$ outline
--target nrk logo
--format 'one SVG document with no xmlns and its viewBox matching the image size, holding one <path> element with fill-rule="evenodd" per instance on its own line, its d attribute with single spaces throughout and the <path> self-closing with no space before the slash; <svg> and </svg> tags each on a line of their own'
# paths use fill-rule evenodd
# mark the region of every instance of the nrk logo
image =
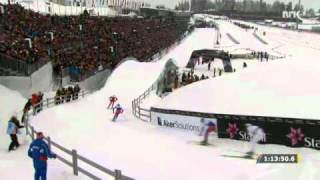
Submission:
<svg viewBox="0 0 320 180">
<path fill-rule="evenodd" d="M 193 125 L 188 123 L 182 123 L 178 121 L 171 122 L 167 120 L 163 120 L 159 117 L 157 117 L 157 122 L 159 126 L 166 126 L 166 127 L 182 129 L 187 130 L 200 132 L 200 126 Z"/>
<path fill-rule="evenodd" d="M 305 147 L 309 147 L 313 148 L 320 149 L 320 139 L 316 139 L 316 138 L 309 137 L 302 133 L 302 130 L 299 128 L 295 129 L 295 128 L 290 127 L 290 132 L 287 136 L 291 141 L 291 145 L 294 146 L 301 142 L 303 142 Z"/>
<path fill-rule="evenodd" d="M 300 128 L 296 129 L 291 127 L 290 129 L 290 133 L 286 136 L 291 140 L 291 145 L 293 146 L 297 144 L 301 141 L 303 140 L 304 134 L 302 133 Z"/>
<path fill-rule="evenodd" d="M 226 130 L 229 135 L 230 138 L 234 138 L 237 133 L 238 133 L 239 129 L 237 128 L 237 124 L 235 123 L 228 123 L 228 128 Z"/>
</svg>

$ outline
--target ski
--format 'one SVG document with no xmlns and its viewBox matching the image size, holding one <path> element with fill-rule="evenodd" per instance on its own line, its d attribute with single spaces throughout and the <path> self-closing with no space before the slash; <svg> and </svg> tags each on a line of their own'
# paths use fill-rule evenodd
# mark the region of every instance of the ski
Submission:
<svg viewBox="0 0 320 180">
<path fill-rule="evenodd" d="M 226 154 L 222 155 L 223 157 L 232 158 L 239 158 L 251 160 L 257 160 L 257 157 L 254 156 L 252 157 L 245 155 L 224 155 Z"/>
<path fill-rule="evenodd" d="M 203 146 L 209 146 L 207 147 L 211 146 L 215 146 L 214 145 L 209 143 L 205 144 L 201 144 L 203 143 L 200 141 L 189 141 L 188 144 L 193 144 Z"/>
</svg>

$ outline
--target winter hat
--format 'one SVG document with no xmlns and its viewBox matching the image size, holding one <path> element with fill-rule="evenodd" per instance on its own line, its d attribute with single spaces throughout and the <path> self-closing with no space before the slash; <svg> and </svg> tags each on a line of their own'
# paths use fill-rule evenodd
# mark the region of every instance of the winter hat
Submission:
<svg viewBox="0 0 320 180">
<path fill-rule="evenodd" d="M 37 132 L 36 135 L 37 139 L 41 139 L 45 137 L 44 136 L 42 132 Z"/>
</svg>

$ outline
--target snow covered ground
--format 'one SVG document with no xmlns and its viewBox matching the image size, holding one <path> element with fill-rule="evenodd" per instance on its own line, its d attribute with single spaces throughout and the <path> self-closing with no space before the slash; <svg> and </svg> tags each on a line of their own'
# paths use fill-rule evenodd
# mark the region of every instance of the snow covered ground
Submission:
<svg viewBox="0 0 320 180">
<path fill-rule="evenodd" d="M 263 46 L 267 49 L 276 49 L 289 58 L 274 61 L 259 63 L 249 67 L 243 71 L 239 71 L 219 78 L 198 82 L 184 88 L 179 89 L 154 106 L 161 108 L 187 110 L 205 112 L 210 112 L 245 115 L 260 115 L 282 117 L 290 117 L 316 119 L 320 119 L 320 114 L 317 108 L 319 106 L 320 86 L 316 83 L 320 73 L 320 64 L 318 60 L 320 56 L 320 51 L 317 47 L 320 41 L 320 36 L 313 34 L 289 31 L 266 27 L 259 27 L 259 33 L 266 32 L 265 40 L 271 43 Z M 245 31 L 230 23 L 229 22 L 228 29 L 233 29 L 232 33 L 240 37 L 245 37 L 249 38 L 252 30 Z M 256 43 L 249 46 L 245 41 L 245 46 L 249 47 L 253 46 L 256 47 Z M 208 97 L 203 94 L 210 94 L 210 99 L 208 102 Z M 247 39 L 242 39 L 240 44 Z M 228 22 L 222 22 L 223 26 Z M 202 102 L 203 106 L 199 106 Z"/>
<path fill-rule="evenodd" d="M 37 130 L 42 130 L 54 140 L 70 149 L 77 149 L 78 153 L 110 169 L 121 169 L 123 174 L 139 180 L 175 180 L 179 179 L 188 180 L 210 180 L 214 179 L 225 180 L 281 180 L 285 179 L 296 180 L 315 180 L 320 178 L 320 156 L 318 151 L 304 148 L 290 148 L 278 145 L 260 145 L 256 148 L 259 153 L 298 153 L 301 157 L 301 162 L 297 164 L 257 164 L 253 161 L 239 159 L 225 158 L 220 155 L 237 152 L 244 152 L 248 150 L 248 143 L 244 142 L 225 139 L 217 139 L 214 135 L 209 138 L 214 147 L 196 146 L 189 141 L 201 139 L 194 134 L 183 131 L 154 126 L 134 118 L 131 111 L 131 101 L 146 90 L 157 78 L 165 63 L 169 58 L 173 58 L 180 67 L 184 67 L 187 63 L 191 54 L 194 49 L 210 48 L 214 46 L 216 34 L 213 29 L 197 29 L 189 37 L 160 60 L 152 63 L 141 63 L 133 61 L 126 61 L 115 70 L 108 80 L 104 88 L 78 102 L 74 102 L 45 110 L 31 120 Z M 267 46 L 262 44 L 251 35 L 230 24 L 222 31 L 226 30 L 238 35 L 241 42 L 239 47 L 263 49 L 269 50 L 280 45 L 277 50 L 291 56 L 286 59 L 264 63 L 257 63 L 249 64 L 248 68 L 242 71 L 195 83 L 177 90 L 162 101 L 159 106 L 183 108 L 189 105 L 180 103 L 174 99 L 180 97 L 180 94 L 185 94 L 184 99 L 192 99 L 193 108 L 202 109 L 216 100 L 216 92 L 220 92 L 220 96 L 225 96 L 223 91 L 232 86 L 231 97 L 237 97 L 238 90 L 242 93 L 252 93 L 256 98 L 249 101 L 254 104 L 258 98 L 271 97 L 279 97 L 288 93 L 283 87 L 287 86 L 290 90 L 290 97 L 286 97 L 286 103 L 290 103 L 292 96 L 294 101 L 299 101 L 303 104 L 319 97 L 319 88 L 317 82 L 319 63 L 316 61 L 320 55 L 315 45 L 305 43 L 301 36 L 295 37 L 291 34 L 268 28 L 266 37 L 271 43 Z M 118 95 L 119 103 L 124 106 L 125 112 L 121 115 L 116 123 L 111 122 L 112 112 L 106 108 L 109 95 Z M 299 108 L 299 112 L 307 110 L 314 113 L 318 103 L 313 107 Z M 319 44 L 316 35 L 311 41 Z M 30 169 L 25 176 L 31 177 L 32 169 Z M 275 92 L 267 91 L 274 86 Z M 275 103 L 268 99 L 262 99 L 270 103 Z M 193 97 L 203 98 L 201 102 Z M 58 176 L 49 179 L 63 179 Z M 298 41 L 300 45 L 290 43 Z M 307 80 L 313 81 L 313 87 Z M 104 175 L 102 179 L 110 179 Z M 208 102 L 208 97 L 214 99 Z M 61 176 L 61 171 L 55 171 Z M 66 172 L 72 171 L 67 167 Z M 214 87 L 210 84 L 218 83 Z M 228 106 L 220 104 L 222 108 Z M 237 102 L 235 98 L 232 105 Z M 8 171 L 14 171 L 11 167 Z M 210 94 L 205 94 L 210 90 Z M 211 111 L 215 109 L 207 108 Z"/>
<path fill-rule="evenodd" d="M 19 141 L 21 145 L 16 151 L 8 152 L 8 148 L 10 141 L 10 137 L 6 134 L 6 130 L 8 122 L 10 118 L 14 113 L 23 108 L 26 101 L 19 93 L 8 89 L 0 85 L 0 94 L 2 94 L 0 97 L 0 107 L 1 111 L 0 116 L 0 169 L 1 179 L 6 180 L 29 179 L 33 179 L 33 173 L 34 173 L 32 161 L 27 155 L 27 151 L 30 143 L 30 138 L 28 138 L 24 135 L 24 131 L 22 130 L 23 134 L 18 137 Z M 73 176 L 72 169 L 63 164 L 57 160 L 49 160 L 48 177 L 50 179 L 69 180 L 84 179 L 88 179 L 81 175 L 78 177 Z"/>
</svg>

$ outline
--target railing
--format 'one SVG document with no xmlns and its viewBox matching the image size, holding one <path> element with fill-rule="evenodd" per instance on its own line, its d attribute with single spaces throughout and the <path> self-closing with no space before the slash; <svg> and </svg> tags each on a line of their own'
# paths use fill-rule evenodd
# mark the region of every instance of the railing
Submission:
<svg viewBox="0 0 320 180">
<path fill-rule="evenodd" d="M 95 180 L 100 180 L 101 178 L 85 169 L 79 166 L 79 161 L 82 164 L 88 165 L 92 167 L 96 170 L 100 171 L 115 178 L 115 180 L 132 180 L 134 179 L 124 175 L 123 176 L 121 170 L 111 170 L 104 167 L 90 160 L 83 156 L 78 154 L 74 149 L 70 150 L 57 143 L 52 141 L 50 137 L 46 137 L 44 138 L 48 145 L 50 150 L 54 148 L 60 151 L 65 155 L 71 158 L 71 161 L 67 159 L 60 154 L 57 154 L 57 159 L 69 166 L 73 169 L 73 174 L 77 176 L 79 172 Z M 48 108 L 57 104 L 57 100 L 54 96 L 54 98 L 48 98 L 34 106 L 33 112 L 29 111 L 29 112 L 25 114 L 24 123 L 25 125 L 26 135 L 31 137 L 33 141 L 37 132 L 33 126 L 29 122 L 29 116 L 35 116 L 38 112 L 44 108 Z M 61 103 L 61 98 L 65 101 L 69 99 L 71 100 L 77 100 L 80 96 L 80 98 L 84 98 L 90 92 L 86 91 L 81 91 L 78 95 L 74 96 L 67 95 L 63 96 L 60 96 L 60 105 Z M 64 102 L 67 103 L 69 102 Z"/>
<path fill-rule="evenodd" d="M 262 38 L 255 32 L 252 34 L 262 43 L 266 45 L 268 45 L 268 42 L 267 42 Z"/>
<path fill-rule="evenodd" d="M 144 121 L 149 122 L 151 121 L 151 111 L 148 109 L 141 108 L 140 105 L 144 99 L 145 101 L 146 97 L 148 97 L 153 90 L 157 90 L 158 89 L 158 85 L 162 79 L 164 75 L 164 72 L 162 72 L 156 81 L 142 94 L 136 98 L 132 101 L 132 112 L 135 117 L 139 119 Z M 166 48 L 159 53 L 158 52 L 159 56 L 160 57 L 154 58 L 152 62 L 155 62 L 161 59 L 162 55 L 166 54 L 169 50 L 170 49 L 176 46 L 182 42 L 183 38 L 192 33 L 192 31 L 191 31 L 186 34 L 182 35 L 178 40 L 177 42 L 170 46 L 171 47 Z"/>
<path fill-rule="evenodd" d="M 140 105 L 142 102 L 144 100 L 150 95 L 153 90 L 158 90 L 159 86 L 158 85 L 163 78 L 164 74 L 164 71 L 162 71 L 162 72 L 159 76 L 157 80 L 144 92 L 139 96 L 132 101 L 132 109 L 133 115 L 139 119 L 144 121 L 149 122 L 151 121 L 151 111 L 147 109 L 141 108 Z"/>
<path fill-rule="evenodd" d="M 156 87 L 155 83 L 150 87 L 142 94 L 138 97 L 132 101 L 132 109 L 133 115 L 141 120 L 146 121 L 146 122 L 151 121 L 151 111 L 147 109 L 141 108 L 140 105 L 143 100 L 146 99 L 147 95 L 148 97 L 152 91 L 156 89 Z"/>
<path fill-rule="evenodd" d="M 235 44 L 240 44 L 240 42 L 236 39 L 229 33 L 226 33 L 226 34 L 231 41 Z"/>
<path fill-rule="evenodd" d="M 2 54 L 0 54 L 0 67 L 4 68 L 5 69 L 9 69 L 18 73 L 25 76 L 29 76 L 34 72 L 36 71 L 48 62 L 49 61 L 47 61 L 43 59 L 39 59 L 37 62 L 29 63 L 25 61 L 21 60 Z M 12 75 L 14 74 L 10 74 L 8 75 Z"/>
</svg>

